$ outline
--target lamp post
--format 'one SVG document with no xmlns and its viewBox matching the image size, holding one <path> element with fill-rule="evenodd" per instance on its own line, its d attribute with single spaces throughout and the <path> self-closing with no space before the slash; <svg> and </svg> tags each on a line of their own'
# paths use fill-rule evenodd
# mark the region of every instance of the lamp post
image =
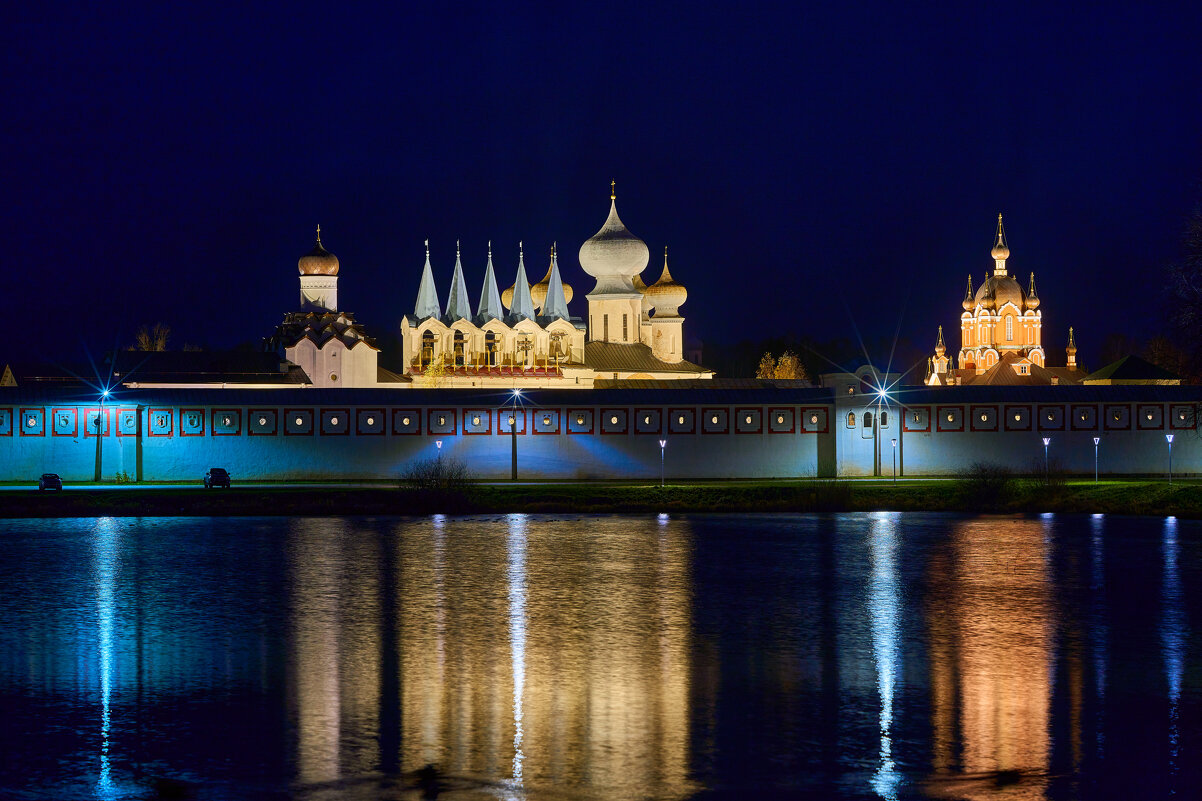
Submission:
<svg viewBox="0 0 1202 801">
<path fill-rule="evenodd" d="M 1172 446 L 1174 435 L 1172 434 L 1167 434 L 1165 435 L 1168 446 L 1168 475 L 1169 485 L 1172 486 Z"/>
<path fill-rule="evenodd" d="M 441 449 L 443 444 L 442 440 L 436 440 L 437 454 L 437 458 L 440 464 L 441 458 Z"/>
<path fill-rule="evenodd" d="M 1093 437 L 1093 441 L 1095 446 L 1095 485 L 1098 481 L 1098 449 L 1100 441 L 1100 437 Z"/>
<path fill-rule="evenodd" d="M 666 439 L 660 439 L 659 443 L 661 450 L 661 489 L 664 485 L 664 456 L 666 444 Z"/>
<path fill-rule="evenodd" d="M 1048 449 L 1051 439 L 1050 437 L 1043 437 L 1042 440 L 1045 450 L 1045 485 L 1049 483 Z"/>
<path fill-rule="evenodd" d="M 511 433 L 511 480 L 516 481 L 518 476 L 516 416 L 518 403 L 521 397 L 521 389 L 513 389 L 511 399 L 512 405 L 508 415 L 508 420 Z"/>
<path fill-rule="evenodd" d="M 102 451 L 103 435 L 104 431 L 103 426 L 103 418 L 104 404 L 109 394 L 109 390 L 105 389 L 100 393 L 98 413 L 96 420 L 96 443 L 95 470 L 94 481 L 98 483 L 101 481 L 102 469 Z"/>
<path fill-rule="evenodd" d="M 893 482 L 896 486 L 897 472 L 897 438 L 893 438 L 891 441 L 892 446 L 893 468 Z"/>
</svg>

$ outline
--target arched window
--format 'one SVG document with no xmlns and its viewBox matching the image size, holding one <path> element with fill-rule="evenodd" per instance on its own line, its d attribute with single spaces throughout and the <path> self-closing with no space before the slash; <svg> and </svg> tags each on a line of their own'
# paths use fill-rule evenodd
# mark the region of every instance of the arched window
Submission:
<svg viewBox="0 0 1202 801">
<path fill-rule="evenodd" d="M 872 412 L 865 412 L 863 416 L 863 426 L 866 430 L 872 428 L 873 422 L 873 417 Z"/>
<path fill-rule="evenodd" d="M 463 366 L 465 362 L 465 338 L 462 331 L 456 330 L 453 339 L 453 353 L 455 366 Z"/>
<path fill-rule="evenodd" d="M 1013 341 L 1013 316 L 1007 316 L 1005 321 L 1006 327 L 1006 341 Z"/>
<path fill-rule="evenodd" d="M 420 360 L 420 365 L 428 365 L 432 363 L 434 359 L 434 348 L 435 336 L 432 331 L 428 330 L 423 333 Z"/>
<path fill-rule="evenodd" d="M 880 414 L 880 426 L 883 428 L 888 426 L 888 412 L 882 411 Z"/>
<path fill-rule="evenodd" d="M 485 342 L 486 362 L 488 366 L 493 367 L 497 366 L 497 344 L 495 332 L 490 331 L 485 334 Z"/>
<path fill-rule="evenodd" d="M 850 428 L 854 428 L 856 425 L 856 416 L 854 412 L 849 412 L 847 418 L 847 426 Z"/>
</svg>

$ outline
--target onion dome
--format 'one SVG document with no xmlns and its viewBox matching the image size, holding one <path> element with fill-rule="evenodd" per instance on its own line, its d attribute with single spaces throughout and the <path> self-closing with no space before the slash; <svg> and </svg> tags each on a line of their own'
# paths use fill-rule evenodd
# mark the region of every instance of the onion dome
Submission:
<svg viewBox="0 0 1202 801">
<path fill-rule="evenodd" d="M 944 342 L 942 326 L 938 326 L 938 337 L 937 344 L 935 348 L 935 353 L 937 357 L 942 357 L 945 355 L 946 349 Z"/>
<path fill-rule="evenodd" d="M 1029 287 L 1027 292 L 1026 307 L 1029 310 L 1033 310 L 1038 308 L 1040 304 L 1040 301 L 1037 295 L 1034 274 L 1033 272 L 1030 272 Z"/>
<path fill-rule="evenodd" d="M 969 274 L 967 284 L 966 294 L 962 302 L 963 310 L 970 311 L 974 308 L 975 302 L 971 274 Z"/>
<path fill-rule="evenodd" d="M 996 261 L 1004 261 L 1009 258 L 1010 252 L 1006 243 L 1002 219 L 1002 214 L 999 213 L 997 231 L 995 244 L 991 251 L 992 258 Z"/>
<path fill-rule="evenodd" d="M 649 260 L 649 251 L 645 243 L 627 229 L 620 219 L 616 210 L 616 198 L 611 181 L 611 207 L 608 217 L 600 230 L 580 247 L 579 258 L 582 267 L 586 273 L 597 279 L 596 293 L 634 293 L 632 278 L 642 272 Z"/>
<path fill-rule="evenodd" d="M 325 250 L 321 245 L 320 232 L 320 227 L 318 224 L 315 248 L 298 260 L 298 267 L 300 275 L 320 275 L 337 276 L 339 269 L 339 260 L 335 255 Z"/>
<path fill-rule="evenodd" d="M 512 301 L 516 283 L 502 291 L 501 296 L 501 301 L 506 310 L 510 309 L 512 305 Z M 519 241 L 519 264 L 522 268 L 522 272 L 524 275 L 524 254 L 523 243 Z"/>
<path fill-rule="evenodd" d="M 989 276 L 977 291 L 974 305 L 979 304 L 988 309 L 999 309 L 1007 303 L 1013 303 L 1021 313 L 1026 307 L 1026 296 L 1018 282 L 1011 276 L 1006 274 L 996 275 Z"/>
<path fill-rule="evenodd" d="M 556 265 L 556 252 L 555 247 L 553 244 L 551 259 L 547 272 L 543 278 L 537 283 L 531 286 L 530 290 L 533 303 L 536 309 L 542 309 L 546 299 L 552 274 Z M 570 285 L 564 283 L 562 284 L 566 302 L 570 302 L 573 296 L 573 291 Z"/>
<path fill-rule="evenodd" d="M 667 256 L 667 250 L 665 246 L 664 265 L 661 276 L 654 284 L 647 288 L 646 293 L 655 308 L 656 317 L 673 317 L 678 316 L 678 307 L 687 300 L 687 291 L 685 287 L 674 280 L 669 271 Z"/>
</svg>

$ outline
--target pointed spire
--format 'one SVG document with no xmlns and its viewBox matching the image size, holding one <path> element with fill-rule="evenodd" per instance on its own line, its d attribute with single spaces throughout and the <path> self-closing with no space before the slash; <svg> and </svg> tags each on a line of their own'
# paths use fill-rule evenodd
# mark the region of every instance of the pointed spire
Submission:
<svg viewBox="0 0 1202 801">
<path fill-rule="evenodd" d="M 449 291 L 445 317 L 448 324 L 460 319 L 468 319 L 472 316 L 462 266 L 460 255 L 459 241 L 457 240 L 455 265 L 451 287 Z"/>
<path fill-rule="evenodd" d="M 943 357 L 946 351 L 943 335 L 943 330 L 941 324 L 938 328 L 938 333 L 937 344 L 935 348 L 935 353 L 937 357 Z"/>
<path fill-rule="evenodd" d="M 317 224 L 316 229 L 316 243 L 319 247 L 321 245 L 320 224 Z"/>
<path fill-rule="evenodd" d="M 568 319 L 569 315 L 564 288 L 557 261 L 557 248 L 553 244 L 551 258 L 551 269 L 547 292 L 541 311 L 544 318 L 553 319 Z"/>
<path fill-rule="evenodd" d="M 1006 242 L 1005 234 L 1002 219 L 1002 214 L 999 213 L 995 241 L 994 245 L 991 251 L 991 255 L 995 262 L 995 274 L 1006 275 L 1006 261 L 1010 255 L 1010 251 Z"/>
<path fill-rule="evenodd" d="M 524 254 L 521 243 L 519 243 L 519 263 L 515 280 L 513 295 L 511 302 L 509 318 L 514 322 L 527 318 L 533 318 L 535 314 L 530 292 L 530 286 L 527 279 L 524 264 Z"/>
<path fill-rule="evenodd" d="M 938 338 L 937 345 L 943 348 L 944 344 L 943 331 L 942 325 L 938 325 Z"/>
<path fill-rule="evenodd" d="M 1028 295 L 1032 298 L 1036 298 L 1037 296 L 1034 272 L 1032 271 L 1030 274 Z"/>
<path fill-rule="evenodd" d="M 611 200 L 616 200 L 616 182 L 611 179 Z"/>
<path fill-rule="evenodd" d="M 1074 331 L 1073 327 L 1070 326 L 1069 331 L 1068 343 L 1068 347 L 1072 348 L 1076 348 L 1075 344 Z"/>
<path fill-rule="evenodd" d="M 500 295 L 495 277 L 491 251 L 491 241 L 488 243 L 488 256 L 485 275 L 477 315 L 481 323 L 485 322 L 490 319 L 501 319 L 504 314 Z"/>
<path fill-rule="evenodd" d="M 442 317 L 430 262 L 428 238 L 425 242 L 426 259 L 416 301 L 414 314 L 419 320 L 431 317 Z"/>
</svg>

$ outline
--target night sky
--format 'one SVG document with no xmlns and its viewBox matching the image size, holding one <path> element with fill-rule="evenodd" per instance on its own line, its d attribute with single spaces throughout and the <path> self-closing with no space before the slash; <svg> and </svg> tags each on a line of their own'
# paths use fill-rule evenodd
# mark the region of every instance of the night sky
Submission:
<svg viewBox="0 0 1202 801">
<path fill-rule="evenodd" d="M 130 341 L 139 325 L 161 321 L 173 329 L 173 342 L 220 348 L 262 339 L 298 301 L 296 259 L 311 248 L 315 224 L 341 261 L 340 302 L 384 342 L 413 305 L 428 237 L 441 301 L 445 302 L 459 237 L 473 306 L 477 301 L 489 238 L 502 286 L 512 283 L 518 239 L 525 240 L 530 279 L 542 277 L 551 241 L 559 240 L 565 280 L 578 290 L 572 313 L 584 317 L 590 280 L 579 268 L 577 249 L 605 220 L 612 178 L 623 220 L 652 250 L 648 284 L 657 277 L 663 246 L 669 246 L 673 275 L 689 288 L 685 333 L 713 343 L 796 333 L 817 338 L 903 336 L 931 348 L 938 323 L 956 331 L 967 272 L 977 284 L 987 269 L 996 213 L 1005 213 L 1013 273 L 1036 271 L 1050 365 L 1063 364 L 1066 327 L 1076 326 L 1081 360 L 1092 369 L 1106 334 L 1154 335 L 1164 321 L 1160 271 L 1176 254 L 1185 216 L 1202 198 L 1202 12 L 1197 4 L 1089 6 L 1075 12 L 1005 4 L 950 4 L 938 11 L 911 4 L 701 8 L 608 4 L 469 7 L 435 4 L 354 10 L 298 4 L 257 11 L 206 4 L 197 16 L 165 4 L 133 11 L 106 4 L 26 10 L 8 20 L 2 38 L 4 232 L 10 325 L 0 360 L 71 359 Z"/>
</svg>

